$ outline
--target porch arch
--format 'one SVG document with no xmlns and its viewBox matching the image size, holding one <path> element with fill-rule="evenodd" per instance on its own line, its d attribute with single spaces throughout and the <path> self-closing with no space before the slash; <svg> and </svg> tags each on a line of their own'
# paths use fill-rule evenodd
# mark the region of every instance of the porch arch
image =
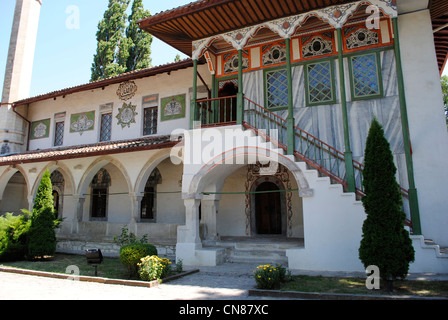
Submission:
<svg viewBox="0 0 448 320">
<path fill-rule="evenodd" d="M 203 194 L 210 185 L 216 185 L 216 183 L 223 180 L 238 169 L 247 165 L 256 157 L 258 161 L 263 162 L 277 163 L 282 165 L 292 173 L 296 181 L 299 188 L 299 196 L 311 196 L 312 194 L 309 184 L 303 172 L 297 164 L 287 156 L 274 150 L 269 150 L 259 147 L 238 147 L 225 152 L 212 159 L 201 168 L 193 177 L 188 188 L 188 194 L 184 194 L 184 198 L 195 199 L 201 199 Z"/>
</svg>

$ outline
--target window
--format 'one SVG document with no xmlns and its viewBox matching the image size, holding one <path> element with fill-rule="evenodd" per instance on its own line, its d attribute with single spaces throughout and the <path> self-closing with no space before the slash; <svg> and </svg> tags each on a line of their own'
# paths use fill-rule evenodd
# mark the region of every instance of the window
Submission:
<svg viewBox="0 0 448 320">
<path fill-rule="evenodd" d="M 100 137 L 100 141 L 110 141 L 111 139 L 112 119 L 112 113 L 101 114 L 101 118 Z"/>
<path fill-rule="evenodd" d="M 266 105 L 268 109 L 285 108 L 288 106 L 288 88 L 287 73 L 286 69 L 277 69 L 265 72 L 266 101 Z"/>
<path fill-rule="evenodd" d="M 156 195 L 157 185 L 161 183 L 162 179 L 159 169 L 155 168 L 148 179 L 145 188 L 143 197 L 141 201 L 141 206 L 140 219 L 148 221 L 155 221 L 156 205 Z"/>
<path fill-rule="evenodd" d="M 144 109 L 144 118 L 143 131 L 143 135 L 149 135 L 156 134 L 157 132 L 157 127 L 158 111 L 158 107 L 149 107 Z"/>
<path fill-rule="evenodd" d="M 325 62 L 313 63 L 305 65 L 305 77 L 307 85 L 306 86 L 307 92 L 306 96 L 308 105 L 329 104 L 335 103 L 334 84 L 332 68 L 332 61 L 323 61 Z"/>
<path fill-rule="evenodd" d="M 59 121 L 61 122 L 56 122 L 55 129 L 54 145 L 56 146 L 60 146 L 63 145 L 64 133 L 64 121 Z"/>
<path fill-rule="evenodd" d="M 370 53 L 368 54 L 353 56 L 349 58 L 349 63 L 351 83 L 351 90 L 352 100 L 361 99 L 381 97 L 383 94 L 382 83 L 378 61 L 379 61 L 379 57 L 377 53 Z"/>
<path fill-rule="evenodd" d="M 92 180 L 91 187 L 91 216 L 92 220 L 105 220 L 107 216 L 108 193 L 108 189 L 111 183 L 111 179 L 109 173 L 104 169 L 100 169 L 97 173 Z"/>
</svg>

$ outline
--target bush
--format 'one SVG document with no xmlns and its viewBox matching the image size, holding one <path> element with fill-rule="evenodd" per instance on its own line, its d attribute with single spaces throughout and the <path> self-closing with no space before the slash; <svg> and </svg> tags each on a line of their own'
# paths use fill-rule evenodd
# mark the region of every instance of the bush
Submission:
<svg viewBox="0 0 448 320">
<path fill-rule="evenodd" d="M 280 282 L 286 281 L 287 279 L 286 272 L 286 268 L 280 265 L 273 266 L 269 265 L 262 265 L 258 266 L 254 272 L 254 276 L 257 286 L 257 288 L 262 289 L 272 289 L 276 288 L 280 286 Z"/>
<path fill-rule="evenodd" d="M 156 247 L 150 244 L 134 243 L 132 244 L 125 245 L 120 248 L 120 260 L 124 266 L 128 269 L 129 275 L 131 277 L 138 275 L 138 264 L 140 263 L 141 259 L 147 256 L 157 255 L 157 251 Z"/>
<path fill-rule="evenodd" d="M 23 260 L 27 253 L 27 236 L 30 226 L 30 220 L 28 215 L 16 216 L 8 212 L 4 217 L 0 217 L 0 261 L 14 261 Z"/>
<path fill-rule="evenodd" d="M 53 204 L 52 186 L 49 172 L 47 169 L 43 175 L 37 193 L 32 212 L 30 230 L 27 238 L 28 242 L 28 258 L 33 259 L 37 257 L 43 258 L 45 256 L 53 256 L 56 250 L 56 238 L 54 230 L 59 224 L 61 221 L 55 218 L 55 210 Z"/>
<path fill-rule="evenodd" d="M 365 162 L 364 177 L 363 183 L 366 195 L 361 199 L 367 216 L 362 227 L 363 234 L 359 250 L 359 258 L 366 268 L 370 265 L 375 265 L 379 267 L 382 280 L 391 278 L 405 278 L 408 272 L 410 262 L 414 261 L 415 252 L 408 232 L 404 227 L 406 216 L 402 209 L 402 196 L 395 177 L 396 169 L 389 143 L 384 136 L 384 130 L 375 118 L 371 124 L 366 143 L 364 162 Z"/>
<path fill-rule="evenodd" d="M 128 230 L 128 228 L 126 225 L 122 227 L 121 234 L 119 237 L 114 236 L 114 241 L 117 245 L 121 246 L 129 244 L 140 243 L 144 244 L 148 243 L 148 236 L 144 235 L 141 239 L 137 239 L 136 235 Z"/>
<path fill-rule="evenodd" d="M 147 256 L 141 259 L 141 263 L 138 264 L 139 270 L 140 278 L 145 281 L 149 281 L 161 279 L 165 277 L 170 274 L 171 270 L 171 262 L 166 258 L 160 258 L 155 255 Z"/>
</svg>

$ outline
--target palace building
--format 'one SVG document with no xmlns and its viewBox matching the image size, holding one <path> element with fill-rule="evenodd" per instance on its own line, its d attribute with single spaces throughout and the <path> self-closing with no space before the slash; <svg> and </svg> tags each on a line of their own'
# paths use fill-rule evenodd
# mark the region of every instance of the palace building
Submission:
<svg viewBox="0 0 448 320">
<path fill-rule="evenodd" d="M 133 72 L 32 97 L 28 93 L 41 0 L 17 0 L 0 115 L 0 214 L 31 208 L 43 173 L 48 169 L 51 173 L 57 213 L 64 220 L 57 232 L 59 251 L 81 253 L 88 248 L 100 248 L 104 254 L 117 255 L 119 248 L 112 242 L 125 225 L 139 237 L 147 234 L 150 242 L 156 245 L 160 254 L 183 260 L 184 265 L 216 266 L 226 261 L 280 263 L 292 269 L 327 271 L 363 271 L 358 255 L 365 215 L 362 203 L 363 157 L 368 130 L 374 116 L 382 124 L 394 157 L 409 230 L 416 253 L 410 272 L 448 272 L 448 215 L 444 195 L 448 187 L 448 135 L 439 80 L 448 55 L 448 3 L 440 0 L 347 0 L 303 1 L 201 0 L 140 20 L 139 27 L 192 58 Z"/>
</svg>

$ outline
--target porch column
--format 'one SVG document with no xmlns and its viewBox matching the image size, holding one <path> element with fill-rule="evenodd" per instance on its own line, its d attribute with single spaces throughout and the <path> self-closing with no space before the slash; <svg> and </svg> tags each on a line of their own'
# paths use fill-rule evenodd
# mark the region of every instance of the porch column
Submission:
<svg viewBox="0 0 448 320">
<path fill-rule="evenodd" d="M 185 226 L 178 226 L 178 242 L 191 245 L 194 249 L 199 248 L 202 246 L 201 240 L 199 234 L 199 211 L 200 199 L 184 199 L 184 203 L 186 208 L 186 217 Z"/>
<path fill-rule="evenodd" d="M 140 222 L 140 217 L 141 201 L 143 197 L 138 195 L 134 193 L 129 194 L 132 206 L 131 209 L 130 223 L 130 228 L 132 228 L 133 229 L 135 233 L 137 233 L 136 226 L 137 223 Z"/>
<path fill-rule="evenodd" d="M 242 49 L 238 49 L 238 83 L 237 104 L 237 124 L 241 124 L 243 123 L 244 115 L 244 110 L 243 89 L 243 71 L 242 66 L 243 64 Z"/>
<path fill-rule="evenodd" d="M 73 197 L 73 199 L 76 205 L 75 218 L 76 221 L 81 222 L 83 217 L 83 208 L 85 200 L 85 196 L 82 196 L 78 194 L 74 194 Z"/>
<path fill-rule="evenodd" d="M 349 127 L 348 123 L 347 106 L 346 95 L 345 82 L 344 71 L 343 54 L 342 33 L 342 29 L 338 27 L 337 32 L 338 55 L 339 75 L 339 82 L 341 101 L 342 115 L 344 134 L 345 150 L 344 155 L 345 160 L 346 176 L 348 191 L 351 192 L 355 192 L 355 183 L 353 162 L 353 158 L 350 144 Z"/>
<path fill-rule="evenodd" d="M 82 222 L 83 216 L 83 208 L 85 200 L 85 196 L 83 196 L 79 194 L 74 194 L 73 196 L 73 200 L 75 205 L 75 209 L 72 226 L 72 233 L 78 233 L 79 231 L 79 223 Z"/>
<path fill-rule="evenodd" d="M 213 199 L 203 199 L 201 202 L 201 212 L 203 224 L 203 238 L 206 240 L 215 241 L 219 238 L 217 230 L 217 216 L 219 207 L 219 203 L 220 199 L 215 198 Z"/>
<path fill-rule="evenodd" d="M 293 110 L 294 102 L 293 104 L 292 81 L 292 76 L 291 57 L 290 38 L 285 39 L 286 45 L 286 65 L 287 75 L 288 97 L 288 105 L 287 128 L 287 154 L 291 155 L 294 153 L 295 145 L 295 139 L 294 124 L 295 122 L 294 117 Z"/>
<path fill-rule="evenodd" d="M 28 195 L 27 197 L 28 205 L 28 209 L 31 213 L 32 212 L 34 204 L 34 199 L 36 198 L 32 195 Z"/>
<path fill-rule="evenodd" d="M 197 96 L 197 74 L 198 76 L 197 68 L 197 59 L 193 60 L 193 90 L 191 102 L 190 113 L 190 129 L 194 129 L 194 123 L 197 119 L 196 120 Z"/>
<path fill-rule="evenodd" d="M 409 126 L 407 112 L 407 107 L 405 94 L 401 60 L 401 56 L 398 29 L 397 18 L 392 18 L 394 37 L 394 46 L 396 63 L 400 108 L 403 140 L 405 155 L 407 172 L 409 187 L 408 194 L 409 192 L 409 197 L 410 213 L 412 225 L 412 230 L 414 235 L 422 235 L 419 210 L 417 190 L 415 185 L 413 163 L 410 138 L 409 133 Z"/>
</svg>

